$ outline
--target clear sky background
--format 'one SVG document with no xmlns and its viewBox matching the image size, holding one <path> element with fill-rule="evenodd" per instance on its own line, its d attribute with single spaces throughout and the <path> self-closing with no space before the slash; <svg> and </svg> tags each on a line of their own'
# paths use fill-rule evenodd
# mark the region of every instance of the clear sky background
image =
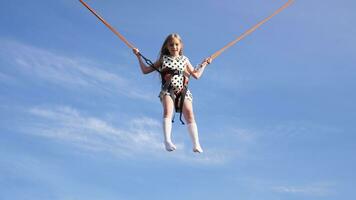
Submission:
<svg viewBox="0 0 356 200">
<path fill-rule="evenodd" d="M 161 105 L 157 97 L 160 86 L 158 73 L 142 76 L 135 56 L 125 45 L 76 0 L 43 1 L 0 0 L 0 200 L 36 200 L 40 199 L 61 200 L 147 200 L 168 199 L 172 200 L 195 199 L 213 200 L 220 199 L 262 200 L 318 200 L 355 199 L 356 169 L 355 121 L 356 117 L 356 50 L 355 1 L 299 0 L 246 38 L 222 54 L 207 68 L 202 78 L 189 82 L 194 98 L 194 107 L 204 153 L 199 155 L 193 153 L 186 127 L 177 122 L 173 126 L 173 139 L 179 148 L 173 152 L 166 152 L 162 144 L 161 119 Z M 256 23 L 269 15 L 287 1 L 277 0 L 137 1 L 89 0 L 87 2 L 134 44 L 145 56 L 155 60 L 164 39 L 170 33 L 177 32 L 183 37 L 185 54 L 193 64 L 197 64 Z"/>
</svg>

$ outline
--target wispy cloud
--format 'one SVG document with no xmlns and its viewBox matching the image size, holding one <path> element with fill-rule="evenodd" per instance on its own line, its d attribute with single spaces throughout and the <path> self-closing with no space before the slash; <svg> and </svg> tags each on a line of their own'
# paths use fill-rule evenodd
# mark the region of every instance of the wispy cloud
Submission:
<svg viewBox="0 0 356 200">
<path fill-rule="evenodd" d="M 17 82 L 15 78 L 11 76 L 4 73 L 0 72 L 0 82 L 4 83 L 8 83 L 13 84 Z"/>
<path fill-rule="evenodd" d="M 256 141 L 256 135 L 255 131 L 248 129 L 244 128 L 234 127 L 231 132 L 233 136 L 235 136 L 237 141 L 239 141 L 241 143 L 252 143 Z"/>
<path fill-rule="evenodd" d="M 119 155 L 129 155 L 132 153 L 140 153 L 149 151 L 152 152 L 157 151 L 161 149 L 161 143 L 153 130 L 157 127 L 151 124 L 145 125 L 136 123 L 137 128 L 132 127 L 128 130 L 122 130 L 117 128 L 105 121 L 95 117 L 86 116 L 80 113 L 76 110 L 72 108 L 64 106 L 58 106 L 60 107 L 46 108 L 32 108 L 29 112 L 33 115 L 38 117 L 38 120 L 31 132 L 35 134 L 50 138 L 62 140 L 83 148 L 90 150 L 99 151 L 104 150 Z M 141 129 L 142 125 L 146 127 L 146 129 Z M 141 147 L 144 146 L 144 151 Z"/>
<path fill-rule="evenodd" d="M 330 125 L 311 123 L 313 122 L 303 121 L 288 121 L 277 124 L 268 127 L 267 126 L 263 132 L 263 135 L 265 135 L 269 137 L 287 137 L 289 138 L 307 136 L 309 137 L 317 135 L 314 133 L 320 133 L 325 134 L 336 133 L 342 131 L 338 128 L 334 127 Z"/>
<path fill-rule="evenodd" d="M 279 193 L 298 194 L 302 195 L 315 196 L 325 196 L 329 195 L 333 192 L 332 189 L 333 184 L 329 183 L 314 183 L 316 184 L 312 184 L 303 186 L 278 186 L 272 187 L 272 190 Z"/>
<path fill-rule="evenodd" d="M 170 153 L 165 152 L 162 142 L 161 129 L 161 123 L 154 119 L 147 117 L 136 118 L 128 121 L 128 127 L 124 128 L 116 127 L 107 121 L 81 113 L 76 109 L 66 106 L 56 106 L 54 107 L 37 107 L 31 108 L 28 112 L 34 117 L 33 122 L 24 128 L 25 132 L 39 136 L 73 145 L 85 151 L 104 151 L 120 157 L 128 157 L 145 156 L 149 155 L 150 157 L 159 158 L 167 157 L 179 160 L 187 163 L 220 164 L 224 163 L 230 158 L 222 152 L 214 151 L 197 156 L 190 149 L 186 151 L 183 144 L 176 144 L 180 148 L 174 152 Z"/>
<path fill-rule="evenodd" d="M 135 84 L 128 79 L 106 70 L 94 61 L 88 59 L 71 57 L 59 54 L 42 48 L 38 48 L 33 46 L 10 40 L 0 39 L 2 44 L 0 48 L 0 58 L 9 62 L 19 71 L 33 80 L 38 80 L 57 85 L 73 90 L 83 90 L 83 89 L 99 91 L 108 94 L 115 94 L 119 93 L 128 97 L 148 100 L 153 99 L 147 93 L 135 87 Z"/>
</svg>

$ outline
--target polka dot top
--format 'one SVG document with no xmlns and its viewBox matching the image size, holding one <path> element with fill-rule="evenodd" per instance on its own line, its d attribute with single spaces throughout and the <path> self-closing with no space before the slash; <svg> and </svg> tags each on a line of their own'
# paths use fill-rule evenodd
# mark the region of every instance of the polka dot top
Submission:
<svg viewBox="0 0 356 200">
<path fill-rule="evenodd" d="M 175 58 L 170 57 L 166 55 L 163 55 L 162 60 L 162 64 L 161 68 L 163 71 L 166 67 L 167 68 L 174 70 L 184 71 L 185 69 L 186 63 L 187 65 L 188 58 L 182 55 Z"/>
<path fill-rule="evenodd" d="M 161 70 L 169 69 L 173 70 L 177 70 L 181 72 L 181 74 L 183 74 L 185 70 L 186 65 L 189 61 L 190 60 L 186 57 L 182 55 L 175 58 L 174 58 L 164 55 L 162 58 L 162 63 Z M 174 92 L 176 92 L 180 91 L 183 87 L 183 76 L 178 75 L 174 75 L 171 79 L 171 81 Z"/>
</svg>

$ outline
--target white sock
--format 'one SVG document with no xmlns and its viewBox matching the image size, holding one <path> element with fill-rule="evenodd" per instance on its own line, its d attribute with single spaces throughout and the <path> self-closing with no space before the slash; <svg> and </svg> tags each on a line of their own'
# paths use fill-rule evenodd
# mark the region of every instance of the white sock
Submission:
<svg viewBox="0 0 356 200">
<path fill-rule="evenodd" d="M 164 141 L 165 147 L 167 151 L 174 151 L 176 148 L 176 146 L 172 143 L 171 138 L 172 123 L 171 119 L 167 118 L 163 118 L 163 125 Z"/>
<path fill-rule="evenodd" d="M 195 152 L 202 153 L 203 151 L 201 147 L 199 142 L 198 129 L 196 124 L 195 122 L 193 123 L 187 124 L 188 129 L 190 136 L 192 140 L 193 146 L 193 151 Z"/>
</svg>

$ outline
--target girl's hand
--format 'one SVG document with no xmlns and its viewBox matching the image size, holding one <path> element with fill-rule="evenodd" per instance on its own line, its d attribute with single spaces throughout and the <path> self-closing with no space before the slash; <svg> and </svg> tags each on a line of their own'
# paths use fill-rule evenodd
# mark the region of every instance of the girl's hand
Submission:
<svg viewBox="0 0 356 200">
<path fill-rule="evenodd" d="M 212 62 L 212 58 L 208 57 L 209 58 L 204 59 L 202 64 L 205 66 L 211 63 Z"/>
<path fill-rule="evenodd" d="M 140 56 L 140 52 L 138 48 L 133 48 L 133 50 L 132 48 L 133 52 L 136 56 Z"/>
<path fill-rule="evenodd" d="M 208 63 L 206 64 L 210 64 L 211 63 L 213 59 L 210 57 L 207 58 L 203 60 L 206 62 Z"/>
</svg>

